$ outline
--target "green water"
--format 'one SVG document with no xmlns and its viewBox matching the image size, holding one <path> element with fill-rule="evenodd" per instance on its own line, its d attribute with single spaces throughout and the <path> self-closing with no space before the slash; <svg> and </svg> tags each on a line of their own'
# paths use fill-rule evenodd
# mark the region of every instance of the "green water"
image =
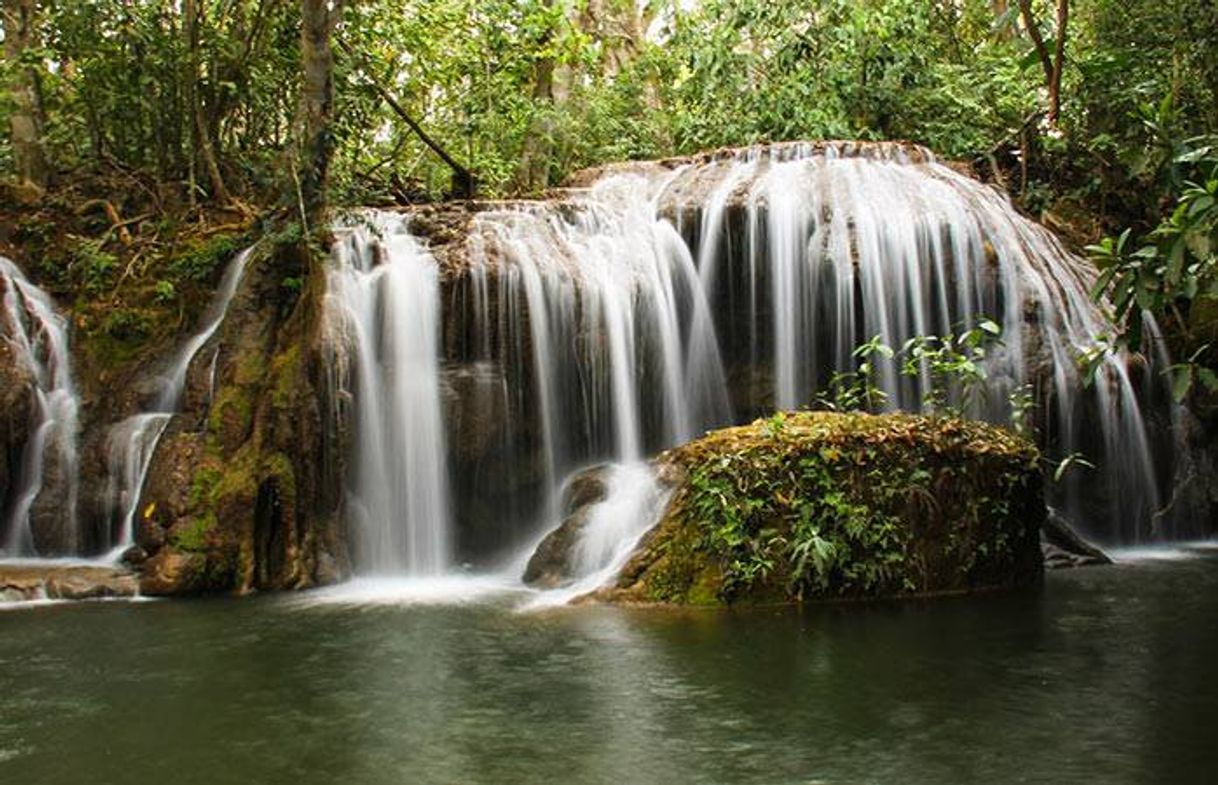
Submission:
<svg viewBox="0 0 1218 785">
<path fill-rule="evenodd" d="M 491 785 L 522 783 L 1206 783 L 1218 780 L 1218 551 L 1189 558 L 1053 574 L 1040 590 L 933 602 L 737 612 L 682 612 L 587 608 L 521 614 L 505 599 L 460 607 L 315 605 L 298 598 L 66 605 L 0 612 L 0 783 L 484 783 Z"/>
</svg>

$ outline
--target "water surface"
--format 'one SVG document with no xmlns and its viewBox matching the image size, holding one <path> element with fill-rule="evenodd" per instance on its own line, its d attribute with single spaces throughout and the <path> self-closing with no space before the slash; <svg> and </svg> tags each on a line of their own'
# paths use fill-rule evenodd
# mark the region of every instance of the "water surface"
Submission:
<svg viewBox="0 0 1218 785">
<path fill-rule="evenodd" d="M 1051 574 L 1042 590 L 928 602 L 725 612 L 584 608 L 518 613 L 510 596 L 457 606 L 318 603 L 300 596 L 173 602 L 66 604 L 0 613 L 0 783 L 488 783 L 665 783 L 1212 783 L 1218 756 L 1213 740 L 1218 707 L 1218 551 L 1190 551 L 1184 559 L 1143 558 L 1117 567 Z"/>
</svg>

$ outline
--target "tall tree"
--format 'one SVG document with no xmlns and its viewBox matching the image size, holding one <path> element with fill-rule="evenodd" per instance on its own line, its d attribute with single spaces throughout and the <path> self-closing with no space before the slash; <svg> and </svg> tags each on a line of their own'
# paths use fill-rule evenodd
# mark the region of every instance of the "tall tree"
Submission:
<svg viewBox="0 0 1218 785">
<path fill-rule="evenodd" d="M 309 227 L 319 226 L 325 207 L 330 164 L 335 145 L 333 129 L 334 102 L 334 58 L 330 39 L 341 13 L 341 0 L 301 0 L 301 47 L 303 135 L 298 185 L 302 217 Z"/>
<path fill-rule="evenodd" d="M 5 37 L 4 54 L 12 74 L 10 88 L 13 104 L 10 119 L 11 142 L 17 175 L 22 182 L 42 188 L 47 184 L 49 169 L 43 142 L 44 117 L 41 104 L 36 71 L 26 60 L 37 45 L 36 33 L 37 10 L 36 0 L 2 0 Z"/>
</svg>

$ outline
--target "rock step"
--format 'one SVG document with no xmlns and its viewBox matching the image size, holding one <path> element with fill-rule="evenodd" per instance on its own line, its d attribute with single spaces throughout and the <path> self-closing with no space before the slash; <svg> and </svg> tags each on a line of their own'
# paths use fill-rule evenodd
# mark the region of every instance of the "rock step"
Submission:
<svg viewBox="0 0 1218 785">
<path fill-rule="evenodd" d="M 24 563 L 0 564 L 0 603 L 28 601 L 44 599 L 65 600 L 78 600 L 137 596 L 138 591 L 138 579 L 133 573 L 123 568 L 104 566 Z"/>
</svg>

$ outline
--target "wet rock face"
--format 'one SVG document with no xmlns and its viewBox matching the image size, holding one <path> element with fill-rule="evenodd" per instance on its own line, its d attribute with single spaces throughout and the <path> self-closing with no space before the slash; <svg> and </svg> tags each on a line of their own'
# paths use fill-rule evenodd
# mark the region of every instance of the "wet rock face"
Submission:
<svg viewBox="0 0 1218 785">
<path fill-rule="evenodd" d="M 587 520 L 588 510 L 584 508 L 566 517 L 561 525 L 544 538 L 527 564 L 522 580 L 526 585 L 541 589 L 552 589 L 567 583 L 575 577 L 575 552 Z"/>
<path fill-rule="evenodd" d="M 4 528 L 8 521 L 11 508 L 16 502 L 14 497 L 22 466 L 22 457 L 25 446 L 30 436 L 29 429 L 34 404 L 33 393 L 33 379 L 30 371 L 16 356 L 3 334 L 3 324 L 0 324 L 0 543 L 7 533 Z"/>
<path fill-rule="evenodd" d="M 324 272 L 311 268 L 306 289 L 298 294 L 281 286 L 285 276 L 309 263 L 298 249 L 280 247 L 255 253 L 223 325 L 199 357 L 215 358 L 215 385 L 205 363 L 196 361 L 188 375 L 185 405 L 166 430 L 151 464 L 138 509 L 136 541 L 146 558 L 141 565 L 141 591 L 152 596 L 301 588 L 338 581 L 350 572 L 341 520 L 342 423 L 334 419 L 318 330 L 320 297 L 324 291 Z"/>
</svg>

